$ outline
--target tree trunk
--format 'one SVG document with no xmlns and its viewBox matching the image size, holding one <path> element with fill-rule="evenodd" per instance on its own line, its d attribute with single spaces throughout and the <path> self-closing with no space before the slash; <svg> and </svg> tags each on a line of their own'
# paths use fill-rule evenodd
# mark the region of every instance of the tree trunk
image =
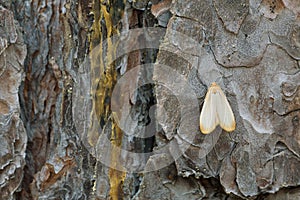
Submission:
<svg viewBox="0 0 300 200">
<path fill-rule="evenodd" d="M 0 175 L 0 194 L 2 199 L 196 199 L 300 199 L 300 173 L 300 17 L 300 4 L 294 0 L 232 1 L 213 0 L 209 1 L 93 1 L 77 0 L 73 1 L 14 0 L 0 2 Z M 218 83 L 228 99 L 236 119 L 236 129 L 228 134 L 218 126 L 211 134 L 202 134 L 199 128 L 199 117 L 208 88 L 213 81 Z"/>
</svg>

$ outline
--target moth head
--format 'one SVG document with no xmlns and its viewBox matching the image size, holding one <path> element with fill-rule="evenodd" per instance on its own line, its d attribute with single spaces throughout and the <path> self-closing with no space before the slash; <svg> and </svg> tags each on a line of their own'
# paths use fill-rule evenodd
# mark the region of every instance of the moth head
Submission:
<svg viewBox="0 0 300 200">
<path fill-rule="evenodd" d="M 213 82 L 210 87 L 212 93 L 215 94 L 217 93 L 220 88 L 218 84 L 215 82 Z"/>
<path fill-rule="evenodd" d="M 215 82 L 213 82 L 212 84 L 211 82 L 211 87 L 214 87 L 219 85 Z"/>
</svg>

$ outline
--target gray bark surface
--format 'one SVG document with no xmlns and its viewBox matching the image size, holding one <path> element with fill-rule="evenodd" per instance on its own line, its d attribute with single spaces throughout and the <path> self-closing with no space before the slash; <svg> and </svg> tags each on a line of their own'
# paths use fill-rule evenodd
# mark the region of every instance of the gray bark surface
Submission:
<svg viewBox="0 0 300 200">
<path fill-rule="evenodd" d="M 194 176 L 219 178 L 221 184 L 226 192 L 242 197 L 256 196 L 264 192 L 276 193 L 282 186 L 298 186 L 300 181 L 299 176 L 299 142 L 298 138 L 300 133 L 299 124 L 299 85 L 300 81 L 299 66 L 299 20 L 295 14 L 295 9 L 287 9 L 283 3 L 264 1 L 260 4 L 254 1 L 237 1 L 233 2 L 213 1 L 213 5 L 203 0 L 201 4 L 190 0 L 189 2 L 176 2 L 172 4 L 171 10 L 174 15 L 169 22 L 165 39 L 160 48 L 169 50 L 173 49 L 172 52 L 164 51 L 159 53 L 157 62 L 174 68 L 190 82 L 191 88 L 201 101 L 204 97 L 202 85 L 209 86 L 211 82 L 217 81 L 224 90 L 231 104 L 237 120 L 237 129 L 231 134 L 224 133 L 220 135 L 221 129 L 215 131 L 215 137 L 220 137 L 217 143 L 211 142 L 212 149 L 207 149 L 206 136 L 197 133 L 198 121 L 191 120 L 193 115 L 199 116 L 199 108 L 195 107 L 189 110 L 181 111 L 181 119 L 178 115 L 178 110 L 158 110 L 157 116 L 169 114 L 161 123 L 163 127 L 172 127 L 164 130 L 166 137 L 170 140 L 177 140 L 179 144 L 186 142 L 192 144 L 179 159 L 175 161 L 178 173 L 187 177 Z M 171 109 L 174 101 L 166 96 L 168 89 L 162 87 L 157 90 L 157 103 Z M 185 34 L 184 42 L 170 34 L 175 31 Z M 192 38 L 201 45 L 190 42 L 185 38 Z M 194 82 L 195 76 L 199 76 L 200 82 Z M 186 146 L 180 147 L 174 151 L 180 152 Z M 188 120 L 182 119 L 183 116 L 192 116 Z M 157 80 L 162 78 L 160 71 L 157 75 Z M 193 92 L 181 91 L 187 96 Z M 183 58 L 186 62 L 177 62 Z M 197 134 L 192 138 L 190 134 Z M 176 50 L 177 56 L 173 57 Z M 203 153 L 203 149 L 209 150 Z M 194 49 L 189 48 L 194 45 Z M 190 102 L 187 97 L 186 102 Z"/>
</svg>

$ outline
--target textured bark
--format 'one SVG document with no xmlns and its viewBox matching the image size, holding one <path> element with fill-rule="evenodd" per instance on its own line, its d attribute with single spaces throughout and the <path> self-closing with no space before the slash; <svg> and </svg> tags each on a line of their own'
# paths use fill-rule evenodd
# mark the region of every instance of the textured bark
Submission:
<svg viewBox="0 0 300 200">
<path fill-rule="evenodd" d="M 297 0 L 258 1 L 254 0 L 223 1 L 219 0 L 189 1 L 116 1 L 78 0 L 74 1 L 14 0 L 0 2 L 0 197 L 3 199 L 221 199 L 299 199 L 300 175 L 300 86 L 300 6 Z M 214 80 L 221 86 L 231 105 L 237 121 L 237 129 L 231 133 L 225 133 L 219 127 L 209 135 L 201 134 L 199 128 L 199 115 L 207 88 Z"/>
<path fill-rule="evenodd" d="M 14 20 L 13 12 L 1 6 L 0 7 L 0 64 L 1 62 L 0 69 L 0 193 L 2 199 L 12 199 L 15 193 L 19 187 L 22 181 L 24 173 L 23 169 L 25 164 L 25 151 L 27 143 L 27 138 L 23 123 L 20 118 L 20 104 L 18 96 L 18 92 L 21 82 L 23 74 L 23 66 L 26 53 L 26 47 L 24 43 L 18 22 Z"/>
<path fill-rule="evenodd" d="M 299 82 L 300 78 L 299 69 L 299 57 L 300 53 L 299 42 L 299 19 L 297 11 L 286 7 L 285 2 L 277 1 L 263 1 L 260 5 L 258 1 L 215 1 L 211 3 L 202 0 L 200 4 L 195 1 L 173 3 L 171 9 L 173 16 L 169 21 L 168 30 L 165 37 L 168 43 L 163 43 L 160 48 L 169 49 L 159 53 L 157 62 L 172 67 L 181 74 L 176 77 L 172 86 L 177 87 L 175 80 L 182 76 L 191 84 L 190 91 L 181 91 L 187 96 L 192 96 L 191 89 L 202 100 L 204 95 L 202 86 L 209 86 L 211 82 L 216 81 L 222 86 L 233 108 L 237 121 L 237 129 L 232 133 L 219 135 L 222 130 L 218 129 L 212 133 L 221 138 L 215 143 L 211 143 L 212 148 L 203 153 L 203 149 L 207 147 L 205 142 L 207 136 L 199 134 L 197 130 L 198 121 L 182 119 L 182 116 L 199 116 L 199 107 L 187 106 L 188 111 L 182 111 L 178 115 L 178 109 L 158 110 L 157 116 L 169 113 L 161 123 L 163 127 L 173 127 L 164 130 L 166 137 L 170 140 L 177 140 L 179 144 L 186 142 L 192 144 L 179 159 L 175 161 L 179 175 L 212 178 L 218 178 L 225 191 L 243 197 L 254 197 L 266 192 L 274 193 L 284 186 L 298 186 L 300 182 L 299 173 L 299 157 L 300 153 L 299 138 L 300 131 L 299 126 Z M 158 88 L 157 93 L 158 104 L 170 108 L 174 100 L 167 98 L 166 88 Z M 178 42 L 178 37 L 169 37 L 175 30 L 186 36 Z M 182 152 L 187 147 L 178 145 L 178 149 L 172 151 Z M 162 79 L 160 70 L 153 76 L 157 79 Z M 195 73 L 199 76 L 200 82 L 194 81 Z M 186 97 L 185 102 L 192 102 Z M 186 48 L 194 45 L 194 49 Z M 197 134 L 193 138 L 189 134 Z M 191 42 L 188 38 L 195 39 Z M 200 193 L 199 198 L 203 197 Z"/>
<path fill-rule="evenodd" d="M 27 55 L 24 68 L 26 75 L 19 92 L 21 101 L 22 117 L 25 124 L 28 140 L 26 152 L 26 164 L 22 186 L 18 195 L 18 199 L 75 199 L 86 198 L 86 193 L 77 192 L 86 187 L 87 192 L 90 187 L 90 177 L 93 170 L 88 168 L 91 166 L 88 164 L 95 161 L 87 156 L 83 156 L 86 152 L 82 150 L 78 141 L 73 123 L 71 110 L 72 102 L 72 93 L 73 81 L 72 74 L 74 74 L 78 62 L 84 57 L 87 47 L 86 40 L 89 21 L 81 16 L 87 16 L 88 12 L 88 5 L 84 2 L 77 2 L 68 3 L 64 1 L 14 1 L 11 6 L 15 13 L 15 17 L 19 22 L 23 29 L 24 39 L 27 46 Z M 88 172 L 82 174 L 82 170 Z"/>
</svg>

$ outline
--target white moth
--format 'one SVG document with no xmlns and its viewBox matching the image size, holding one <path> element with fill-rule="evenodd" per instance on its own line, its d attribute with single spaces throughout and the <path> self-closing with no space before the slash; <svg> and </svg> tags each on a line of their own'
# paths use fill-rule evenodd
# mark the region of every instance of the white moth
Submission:
<svg viewBox="0 0 300 200">
<path fill-rule="evenodd" d="M 233 112 L 225 95 L 218 84 L 214 82 L 213 82 L 208 90 L 208 91 L 205 98 L 202 110 L 200 116 L 200 129 L 203 134 L 207 134 L 212 132 L 216 127 L 218 125 L 219 125 L 225 130 L 229 132 L 235 130 L 236 124 Z"/>
</svg>

